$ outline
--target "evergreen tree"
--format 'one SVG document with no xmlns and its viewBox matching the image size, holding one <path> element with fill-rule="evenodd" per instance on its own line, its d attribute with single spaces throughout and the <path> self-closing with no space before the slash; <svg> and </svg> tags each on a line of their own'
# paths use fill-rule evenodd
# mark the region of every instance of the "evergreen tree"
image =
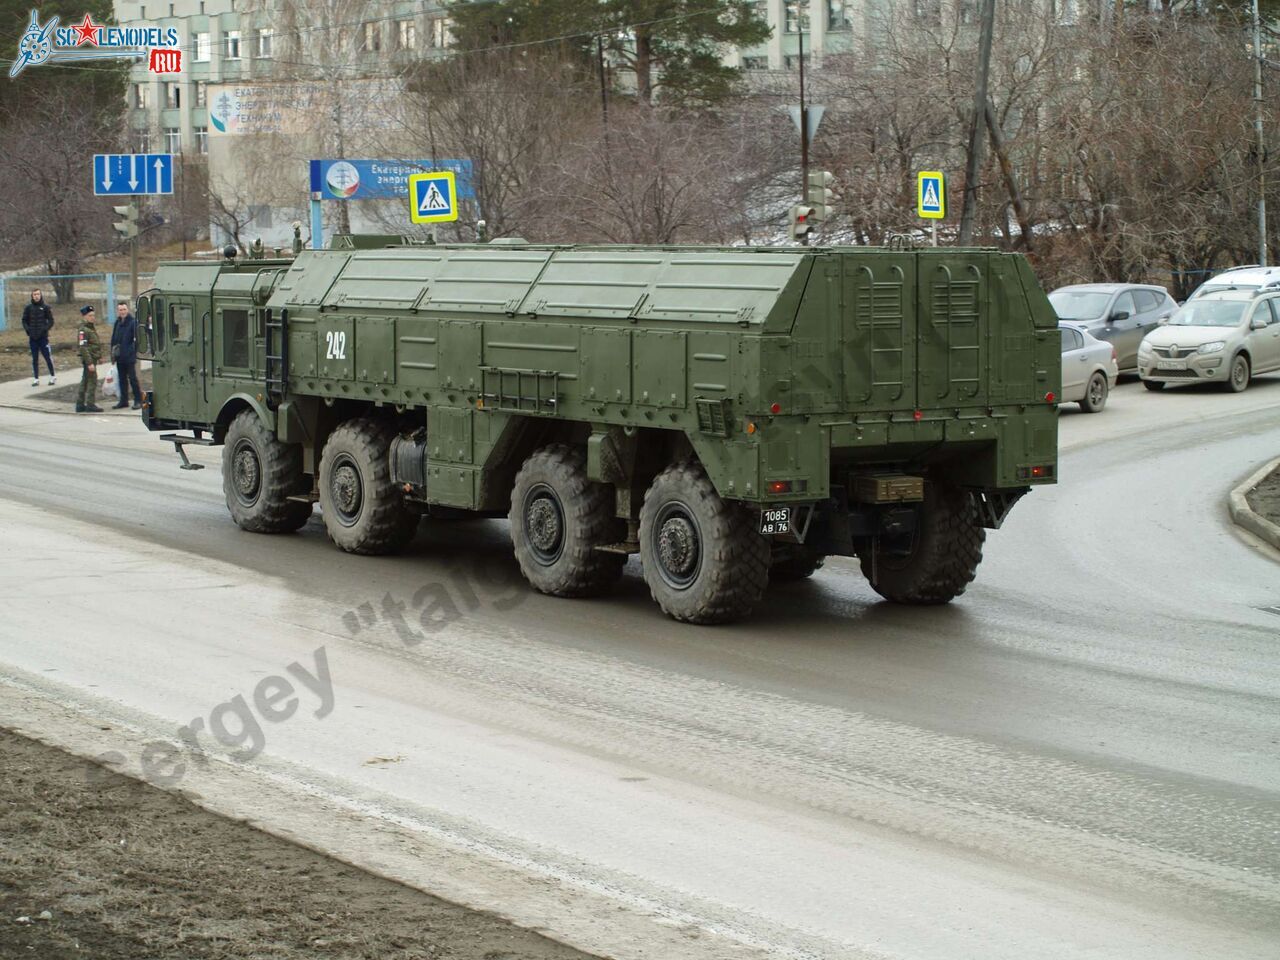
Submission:
<svg viewBox="0 0 1280 960">
<path fill-rule="evenodd" d="M 458 51 L 474 51 L 506 47 L 514 53 L 526 53 L 547 45 L 587 66 L 595 60 L 598 41 L 619 70 L 633 75 L 635 93 L 641 102 L 709 103 L 721 100 L 731 92 L 740 72 L 721 63 L 721 53 L 728 47 L 752 46 L 764 42 L 770 35 L 770 27 L 755 15 L 749 0 L 500 0 L 490 3 L 460 4 L 452 8 Z"/>
</svg>

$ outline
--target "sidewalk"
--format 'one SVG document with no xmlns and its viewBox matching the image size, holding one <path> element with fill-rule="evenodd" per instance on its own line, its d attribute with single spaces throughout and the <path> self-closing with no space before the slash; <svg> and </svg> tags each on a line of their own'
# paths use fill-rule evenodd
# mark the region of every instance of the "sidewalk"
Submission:
<svg viewBox="0 0 1280 960">
<path fill-rule="evenodd" d="M 41 376 L 39 387 L 32 387 L 30 378 L 0 382 L 0 407 L 5 407 L 60 414 L 75 415 L 74 402 L 61 399 L 51 399 L 48 395 L 78 384 L 80 379 L 80 370 L 75 368 L 59 376 L 56 386 L 47 386 L 47 376 Z M 117 399 L 113 397 L 103 397 L 99 389 L 97 402 L 105 414 L 138 417 L 138 411 L 130 409 L 110 409 Z"/>
</svg>

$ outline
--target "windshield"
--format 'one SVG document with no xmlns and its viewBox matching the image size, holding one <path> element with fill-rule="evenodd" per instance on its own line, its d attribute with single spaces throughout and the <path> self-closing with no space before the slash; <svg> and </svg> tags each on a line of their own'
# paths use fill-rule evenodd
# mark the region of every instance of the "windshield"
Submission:
<svg viewBox="0 0 1280 960">
<path fill-rule="evenodd" d="M 1175 312 L 1169 321 L 1170 325 L 1190 325 L 1199 326 L 1230 327 L 1239 325 L 1248 302 L 1242 300 L 1198 299 L 1188 303 Z"/>
<path fill-rule="evenodd" d="M 1060 290 L 1049 294 L 1050 303 L 1061 320 L 1086 320 L 1098 318 L 1103 315 L 1110 297 L 1109 293 L 1093 291 L 1080 291 Z"/>
</svg>

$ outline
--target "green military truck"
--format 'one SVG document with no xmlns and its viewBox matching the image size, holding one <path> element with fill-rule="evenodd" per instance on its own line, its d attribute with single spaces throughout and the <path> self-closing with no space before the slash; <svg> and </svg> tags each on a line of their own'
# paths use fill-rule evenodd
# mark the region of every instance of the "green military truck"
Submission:
<svg viewBox="0 0 1280 960">
<path fill-rule="evenodd" d="M 951 601 L 974 578 L 985 536 L 1033 485 L 1055 482 L 1060 351 L 1055 315 L 1023 257 L 982 249 L 758 248 L 416 244 L 389 238 L 346 237 L 337 249 L 305 251 L 293 259 L 163 263 L 137 306 L 155 384 L 143 417 L 180 452 L 189 443 L 223 444 L 223 482 L 229 513 L 244 530 L 262 533 L 292 532 L 307 523 L 318 500 L 329 539 L 346 552 L 381 555 L 407 546 L 422 518 L 508 517 L 516 560 L 533 588 L 558 596 L 599 595 L 620 578 L 628 555 L 638 553 L 653 598 L 670 617 L 701 624 L 746 616 L 772 581 L 805 578 L 830 555 L 857 557 L 873 589 L 893 602 L 931 604 Z"/>
</svg>

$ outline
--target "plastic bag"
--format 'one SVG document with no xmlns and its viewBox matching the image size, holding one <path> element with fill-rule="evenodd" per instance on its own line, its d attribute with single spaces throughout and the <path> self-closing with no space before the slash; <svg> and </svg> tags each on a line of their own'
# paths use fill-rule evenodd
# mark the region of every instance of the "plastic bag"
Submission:
<svg viewBox="0 0 1280 960">
<path fill-rule="evenodd" d="M 119 397 L 119 388 L 117 380 L 117 367 L 113 365 L 97 365 L 100 374 L 98 383 L 99 391 L 103 397 L 114 398 Z"/>
</svg>

